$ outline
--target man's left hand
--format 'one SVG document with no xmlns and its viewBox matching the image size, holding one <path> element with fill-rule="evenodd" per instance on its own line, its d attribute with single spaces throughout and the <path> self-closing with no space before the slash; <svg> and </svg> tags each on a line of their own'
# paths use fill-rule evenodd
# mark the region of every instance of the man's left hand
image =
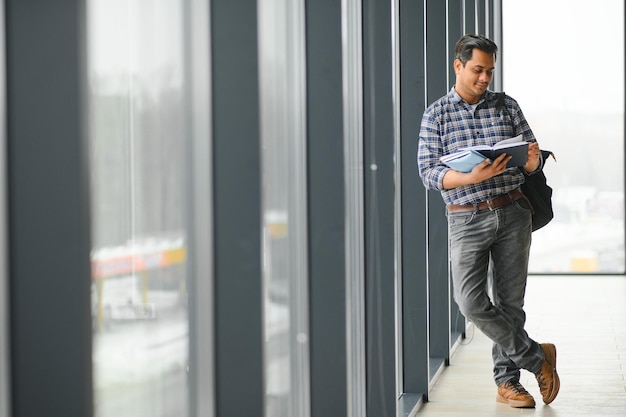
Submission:
<svg viewBox="0 0 626 417">
<path fill-rule="evenodd" d="M 524 170 L 529 173 L 534 171 L 539 168 L 540 162 L 540 150 L 538 142 L 533 142 L 529 144 L 527 158 L 526 163 L 524 166 Z"/>
</svg>

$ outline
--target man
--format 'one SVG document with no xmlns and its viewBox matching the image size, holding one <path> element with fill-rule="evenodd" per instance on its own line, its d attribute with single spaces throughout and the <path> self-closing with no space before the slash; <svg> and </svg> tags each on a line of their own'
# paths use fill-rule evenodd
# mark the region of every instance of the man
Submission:
<svg viewBox="0 0 626 417">
<path fill-rule="evenodd" d="M 518 187 L 525 181 L 522 169 L 531 175 L 543 168 L 539 146 L 517 102 L 511 97 L 488 90 L 493 74 L 497 51 L 495 43 L 481 35 L 465 35 L 456 44 L 453 67 L 456 73 L 456 83 L 449 93 L 432 104 L 424 112 L 420 131 L 418 157 L 419 174 L 426 188 L 440 190 L 445 203 L 448 222 L 450 258 L 455 300 L 464 316 L 493 341 L 494 380 L 497 386 L 497 400 L 513 407 L 535 407 L 535 400 L 519 382 L 521 368 L 535 374 L 545 404 L 551 403 L 559 392 L 560 382 L 556 369 L 556 347 L 551 343 L 540 344 L 531 339 L 525 330 L 525 313 L 523 309 L 531 235 L 532 208 Z M 492 161 L 487 159 L 475 165 L 471 172 L 458 172 L 441 163 L 440 157 L 472 145 L 493 145 L 498 142 L 521 134 L 529 144 L 526 164 L 522 167 L 506 167 L 511 157 L 504 154 Z M 492 263 L 491 299 L 488 292 L 488 279 L 490 259 Z"/>
</svg>

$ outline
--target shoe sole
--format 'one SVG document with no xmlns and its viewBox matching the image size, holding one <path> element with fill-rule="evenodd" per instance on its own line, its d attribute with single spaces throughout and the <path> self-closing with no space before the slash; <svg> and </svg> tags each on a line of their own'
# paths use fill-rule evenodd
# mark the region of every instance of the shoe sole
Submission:
<svg viewBox="0 0 626 417">
<path fill-rule="evenodd" d="M 560 379 L 557 372 L 556 367 L 557 356 L 556 352 L 556 348 L 554 344 L 547 343 L 543 345 L 544 347 L 545 359 L 552 367 L 552 371 L 553 385 L 552 390 L 547 398 L 543 398 L 544 404 L 550 404 L 556 397 L 559 391 L 560 387 Z"/>
<path fill-rule="evenodd" d="M 527 402 L 519 400 L 510 400 L 501 396 L 498 394 L 496 398 L 497 403 L 498 402 L 503 403 L 515 408 L 534 408 L 536 404 L 535 404 L 534 400 L 531 402 Z"/>
</svg>

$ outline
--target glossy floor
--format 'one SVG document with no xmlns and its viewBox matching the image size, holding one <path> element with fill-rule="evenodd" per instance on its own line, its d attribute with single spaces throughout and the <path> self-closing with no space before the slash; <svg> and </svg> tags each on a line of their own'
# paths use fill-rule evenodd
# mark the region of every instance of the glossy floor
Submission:
<svg viewBox="0 0 626 417">
<path fill-rule="evenodd" d="M 514 415 L 552 416 L 567 417 L 626 417 L 626 277 L 604 276 L 581 277 L 531 276 L 528 283 L 526 300 L 527 330 L 531 337 L 539 342 L 554 342 L 557 348 L 557 369 L 561 379 L 561 388 L 558 397 L 548 406 L 543 404 L 534 376 L 524 370 L 520 381 L 535 398 L 537 405 L 534 409 L 516 409 L 495 401 L 496 389 L 491 376 L 491 341 L 470 325 L 466 338 L 452 356 L 450 366 L 444 370 L 432 388 L 429 399 L 417 413 L 416 417 L 488 417 Z"/>
</svg>

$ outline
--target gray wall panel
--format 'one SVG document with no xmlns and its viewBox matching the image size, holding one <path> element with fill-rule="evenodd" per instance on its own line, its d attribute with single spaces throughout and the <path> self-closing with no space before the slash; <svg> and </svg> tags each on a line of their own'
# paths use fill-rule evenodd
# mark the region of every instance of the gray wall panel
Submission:
<svg viewBox="0 0 626 417">
<path fill-rule="evenodd" d="M 347 410 L 346 353 L 346 321 L 338 319 L 346 314 L 344 211 L 343 152 L 343 141 L 341 19 L 341 2 L 337 0 L 307 1 L 307 80 L 309 196 L 310 309 L 311 353 L 311 417 L 320 417 L 345 415 Z"/>
<path fill-rule="evenodd" d="M 66 0 L 55 2 L 28 2 L 11 0 L 6 2 L 8 141 L 10 277 L 13 417 L 55 415 L 69 417 L 90 417 L 92 410 L 90 272 L 90 234 L 87 159 L 87 144 L 83 122 L 85 105 L 83 79 L 85 67 L 83 46 L 85 14 L 85 3 L 79 0 Z"/>
<path fill-rule="evenodd" d="M 421 117 L 424 110 L 425 85 L 424 48 L 424 11 L 421 2 L 403 1 L 400 4 L 400 44 L 401 66 L 400 70 L 401 110 L 401 146 L 400 155 L 402 163 L 402 259 L 403 292 L 402 296 L 403 336 L 403 392 L 427 395 L 428 387 L 428 293 L 426 261 L 426 194 L 418 174 L 416 162 L 417 146 Z"/>
<path fill-rule="evenodd" d="M 441 362 L 447 362 L 449 358 L 450 343 L 449 338 L 449 301 L 447 220 L 445 216 L 445 206 L 439 191 L 428 191 L 428 255 L 429 305 L 430 335 L 430 357 L 438 359 L 432 362 L 431 377 L 436 372 Z M 426 30 L 427 36 L 426 56 L 427 76 L 426 82 L 428 105 L 448 92 L 447 68 L 448 64 L 446 31 L 447 27 L 446 3 L 434 0 L 428 0 Z"/>
<path fill-rule="evenodd" d="M 216 361 L 216 414 L 220 416 L 263 416 L 264 402 L 262 336 L 261 239 L 260 150 L 257 48 L 257 23 L 256 2 L 252 0 L 233 1 L 227 0 L 214 0 L 212 4 L 211 17 L 213 114 L 214 168 L 215 319 Z"/>
<path fill-rule="evenodd" d="M 456 78 L 455 72 L 453 67 L 454 57 L 454 51 L 456 43 L 464 34 L 462 31 L 463 26 L 462 21 L 462 10 L 459 8 L 449 8 L 448 19 L 448 49 L 446 53 L 448 72 L 448 91 L 455 84 Z M 454 344 L 458 337 L 464 334 L 465 330 L 465 318 L 462 316 L 456 303 L 453 299 L 452 283 L 450 281 L 450 295 L 449 299 L 450 307 L 450 329 L 451 333 L 450 338 L 452 344 Z"/>
<path fill-rule="evenodd" d="M 388 3 L 372 0 L 367 0 L 363 3 L 364 89 L 364 133 L 365 229 L 367 366 L 367 414 L 373 416 L 392 416 L 395 412 L 395 348 L 394 259 L 394 166 L 393 161 L 394 153 L 393 108 L 392 93 L 391 8 Z"/>
<path fill-rule="evenodd" d="M 8 247 L 8 227 L 7 223 L 8 217 L 7 184 L 6 180 L 7 164 L 6 110 L 6 70 L 5 37 L 4 2 L 0 7 L 0 54 L 2 65 L 0 69 L 0 112 L 0 171 L 3 175 L 0 185 L 0 417 L 9 417 L 11 412 L 10 383 L 11 373 L 9 348 L 10 342 L 9 316 Z"/>
</svg>

